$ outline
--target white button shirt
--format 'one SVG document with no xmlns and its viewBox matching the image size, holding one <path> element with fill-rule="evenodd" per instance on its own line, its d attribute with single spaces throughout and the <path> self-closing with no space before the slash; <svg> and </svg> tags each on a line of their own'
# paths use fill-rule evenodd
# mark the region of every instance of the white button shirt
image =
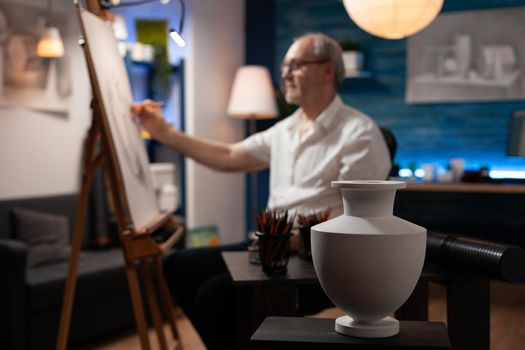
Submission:
<svg viewBox="0 0 525 350">
<path fill-rule="evenodd" d="M 299 127 L 301 109 L 268 129 L 250 136 L 241 143 L 245 149 L 258 159 L 270 165 L 270 194 L 267 207 L 286 209 L 305 214 L 328 207 L 332 208 L 331 218 L 342 214 L 342 202 L 339 190 L 331 188 L 331 180 L 386 180 L 391 166 L 389 153 L 381 132 L 373 120 L 361 112 L 343 104 L 340 97 L 336 96 L 330 104 L 316 119 L 313 126 L 301 142 Z"/>
</svg>

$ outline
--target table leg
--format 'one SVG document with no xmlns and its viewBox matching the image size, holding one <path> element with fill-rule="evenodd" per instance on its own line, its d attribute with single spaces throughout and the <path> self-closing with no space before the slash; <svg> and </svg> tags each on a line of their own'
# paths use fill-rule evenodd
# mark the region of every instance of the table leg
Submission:
<svg viewBox="0 0 525 350">
<path fill-rule="evenodd" d="M 237 337 L 238 349 L 250 349 L 249 339 L 251 334 L 251 328 L 252 330 L 251 321 L 252 309 L 251 300 L 252 288 L 248 287 L 236 287 L 237 297 Z"/>
<path fill-rule="evenodd" d="M 453 349 L 458 350 L 476 349 L 477 350 L 489 350 L 490 346 L 490 284 L 488 279 L 483 280 L 467 281 L 457 281 L 449 282 L 447 288 L 447 318 L 450 341 Z"/>
<path fill-rule="evenodd" d="M 238 339 L 239 349 L 253 349 L 254 347 L 250 342 L 250 338 L 255 331 L 267 316 L 296 316 L 298 299 L 297 292 L 297 288 L 292 286 L 259 286 L 257 287 L 241 287 L 237 288 L 238 298 Z"/>
</svg>

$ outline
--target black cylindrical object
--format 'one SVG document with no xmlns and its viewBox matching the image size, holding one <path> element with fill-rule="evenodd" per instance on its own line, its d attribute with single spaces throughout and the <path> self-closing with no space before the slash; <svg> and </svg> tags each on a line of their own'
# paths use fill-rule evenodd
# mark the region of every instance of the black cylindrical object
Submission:
<svg viewBox="0 0 525 350">
<path fill-rule="evenodd" d="M 426 259 L 429 263 L 442 264 L 461 269 L 470 270 L 490 277 L 512 282 L 520 281 L 525 279 L 525 250 L 517 246 L 483 240 L 460 235 L 428 232 L 427 239 L 427 244 Z"/>
</svg>

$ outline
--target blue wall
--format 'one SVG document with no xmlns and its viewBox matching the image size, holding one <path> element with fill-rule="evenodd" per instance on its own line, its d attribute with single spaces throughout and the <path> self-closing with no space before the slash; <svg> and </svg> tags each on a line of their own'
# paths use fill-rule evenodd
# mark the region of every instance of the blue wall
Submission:
<svg viewBox="0 0 525 350">
<path fill-rule="evenodd" d="M 465 159 L 467 168 L 475 169 L 481 166 L 504 169 L 525 169 L 525 159 L 506 156 L 508 124 L 513 110 L 525 108 L 525 102 L 469 103 L 411 105 L 405 104 L 406 40 L 389 40 L 373 37 L 356 26 L 349 18 L 341 1 L 311 0 L 300 1 L 292 0 L 275 0 L 276 19 L 275 46 L 275 59 L 273 63 L 274 81 L 280 81 L 277 68 L 293 38 L 306 32 L 319 31 L 338 39 L 350 37 L 363 46 L 366 56 L 365 69 L 372 73 L 372 79 L 347 79 L 340 92 L 345 102 L 363 111 L 373 117 L 378 123 L 391 129 L 398 139 L 398 149 L 396 162 L 404 168 L 410 164 L 437 163 L 444 167 L 450 158 L 460 157 Z M 520 6 L 525 6 L 525 0 L 446 0 L 442 12 Z"/>
</svg>

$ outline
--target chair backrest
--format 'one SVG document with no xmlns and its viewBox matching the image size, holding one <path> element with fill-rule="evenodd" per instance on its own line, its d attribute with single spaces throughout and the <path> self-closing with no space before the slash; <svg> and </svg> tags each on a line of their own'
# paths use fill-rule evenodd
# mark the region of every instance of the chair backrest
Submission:
<svg viewBox="0 0 525 350">
<path fill-rule="evenodd" d="M 386 144 L 389 151 L 391 161 L 393 162 L 397 148 L 397 142 L 395 137 L 393 133 L 388 129 L 384 127 L 380 127 L 380 130 L 382 134 Z"/>
</svg>

